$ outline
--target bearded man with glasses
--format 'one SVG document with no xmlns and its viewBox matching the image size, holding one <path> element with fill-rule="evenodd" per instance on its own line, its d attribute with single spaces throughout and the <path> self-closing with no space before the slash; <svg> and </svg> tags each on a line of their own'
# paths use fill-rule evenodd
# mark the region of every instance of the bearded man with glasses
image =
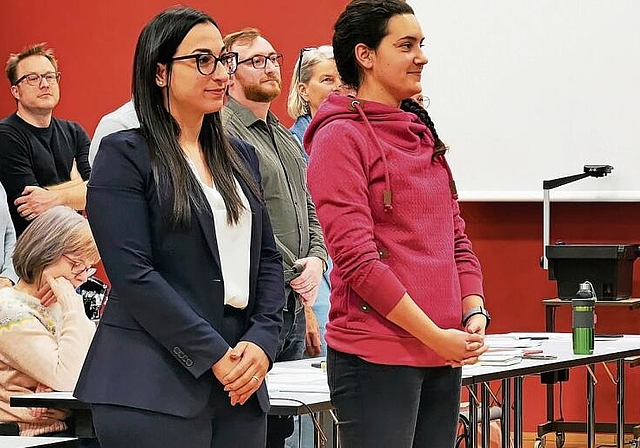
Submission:
<svg viewBox="0 0 640 448">
<path fill-rule="evenodd" d="M 47 210 L 57 205 L 65 205 L 78 210 L 84 210 L 86 198 L 86 183 L 90 174 L 90 167 L 88 162 L 89 138 L 84 129 L 77 123 L 55 118 L 52 114 L 60 99 L 60 74 L 54 53 L 43 44 L 37 44 L 9 57 L 6 68 L 6 74 L 10 84 L 10 91 L 17 104 L 17 111 L 0 122 L 0 180 L 6 191 L 8 204 L 17 236 L 21 234 L 32 220 Z"/>
<path fill-rule="evenodd" d="M 326 265 L 327 253 L 313 203 L 306 187 L 306 164 L 299 144 L 295 138 L 270 110 L 271 102 L 280 95 L 282 83 L 280 69 L 284 58 L 256 29 L 249 28 L 227 35 L 224 39 L 225 49 L 239 54 L 238 66 L 228 86 L 229 99 L 222 111 L 222 118 L 226 130 L 232 135 L 248 142 L 254 146 L 259 159 L 262 185 L 278 248 L 283 258 L 286 298 L 283 327 L 280 333 L 276 361 L 285 361 L 301 359 L 305 349 L 306 321 L 302 305 L 311 306 L 315 301 Z M 267 448 L 280 448 L 284 446 L 284 441 L 293 431 L 293 419 L 269 416 L 267 430 Z M 293 268 L 295 264 L 303 266 L 301 272 Z"/>
</svg>

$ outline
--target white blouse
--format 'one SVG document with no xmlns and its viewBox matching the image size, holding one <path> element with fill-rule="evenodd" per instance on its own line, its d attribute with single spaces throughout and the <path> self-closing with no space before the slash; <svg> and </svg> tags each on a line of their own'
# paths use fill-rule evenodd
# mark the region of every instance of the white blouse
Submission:
<svg viewBox="0 0 640 448">
<path fill-rule="evenodd" d="M 200 182 L 213 214 L 216 237 L 221 265 L 224 288 L 224 304 L 243 309 L 247 307 L 249 296 L 249 282 L 252 215 L 250 205 L 244 193 L 237 180 L 235 180 L 236 190 L 244 207 L 240 214 L 238 221 L 235 225 L 230 225 L 227 221 L 227 212 L 223 198 L 215 187 L 210 187 L 201 181 L 195 166 L 191 160 L 187 159 L 196 177 Z"/>
</svg>

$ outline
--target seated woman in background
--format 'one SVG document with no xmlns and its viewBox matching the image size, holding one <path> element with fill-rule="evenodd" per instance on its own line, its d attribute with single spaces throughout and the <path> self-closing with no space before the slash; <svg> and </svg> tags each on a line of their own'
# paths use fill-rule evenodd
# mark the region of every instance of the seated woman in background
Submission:
<svg viewBox="0 0 640 448">
<path fill-rule="evenodd" d="M 86 317 L 82 299 L 74 290 L 96 271 L 91 266 L 100 260 L 88 221 L 69 207 L 57 206 L 43 213 L 25 230 L 16 243 L 13 258 L 15 269 L 20 279 L 14 287 L 0 289 L 0 422 L 17 422 L 21 436 L 63 435 L 68 428 L 64 420 L 69 416 L 66 411 L 55 409 L 41 409 L 13 408 L 9 406 L 10 397 L 47 390 L 68 391 L 73 390 L 95 330 L 95 324 Z M 49 306 L 44 306 L 39 298 L 48 285 L 55 297 L 46 301 Z"/>
</svg>

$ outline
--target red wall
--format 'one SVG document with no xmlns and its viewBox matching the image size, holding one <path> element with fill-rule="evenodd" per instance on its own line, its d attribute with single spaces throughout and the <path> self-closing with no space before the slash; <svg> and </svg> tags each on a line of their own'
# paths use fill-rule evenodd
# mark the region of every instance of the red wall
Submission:
<svg viewBox="0 0 640 448">
<path fill-rule="evenodd" d="M 0 2 L 0 60 L 5 61 L 9 53 L 18 51 L 28 44 L 45 41 L 55 49 L 62 75 L 61 88 L 61 101 L 56 111 L 57 116 L 79 121 L 91 136 L 101 116 L 117 107 L 130 97 L 131 67 L 136 40 L 142 28 L 148 20 L 163 9 L 178 4 L 177 0 L 89 0 L 64 0 L 56 2 L 41 0 L 27 3 L 7 0 Z M 330 43 L 333 24 L 347 0 L 329 0 L 314 2 L 300 2 L 283 0 L 261 1 L 247 1 L 239 3 L 192 0 L 187 5 L 209 12 L 218 23 L 223 34 L 248 26 L 259 28 L 277 50 L 284 53 L 283 81 L 287 90 L 300 47 Z M 15 105 L 9 91 L 0 96 L 0 116 L 5 116 L 13 111 Z M 274 109 L 283 121 L 290 123 L 285 110 L 286 93 L 279 98 Z"/>
<path fill-rule="evenodd" d="M 46 40 L 56 51 L 62 74 L 62 100 L 56 111 L 57 116 L 79 121 L 91 135 L 100 117 L 126 101 L 130 95 L 131 62 L 136 39 L 146 21 L 162 9 L 176 3 L 168 0 L 109 1 L 63 0 L 59 2 L 30 2 L 3 1 L 0 7 L 0 59 L 28 44 Z M 488 307 L 493 315 L 492 332 L 544 331 L 544 309 L 540 300 L 554 296 L 555 286 L 537 264 L 541 254 L 542 224 L 542 207 L 540 203 L 463 203 L 462 208 L 475 249 L 483 264 Z M 245 2 L 220 9 L 211 1 L 194 0 L 189 5 L 208 11 L 220 24 L 223 34 L 245 26 L 257 26 L 285 57 L 283 76 L 286 90 L 300 47 L 330 43 L 334 20 L 347 2 L 343 0 L 308 2 L 278 0 Z M 567 242 L 638 242 L 640 238 L 640 210 L 636 204 L 619 203 L 603 204 L 572 203 L 552 205 L 552 241 L 561 239 Z M 600 309 L 598 313 L 598 331 L 605 333 L 639 333 L 640 311 Z M 564 414 L 566 419 L 584 419 L 586 406 L 584 369 L 571 371 L 571 382 L 564 388 Z M 545 418 L 544 390 L 536 377 L 525 380 L 525 429 L 530 432 Z M 615 415 L 615 388 L 600 367 L 598 371 L 597 400 L 598 419 L 614 421 Z M 12 113 L 15 107 L 6 82 L 6 91 L 0 95 L 0 117 Z M 570 310 L 562 309 L 558 314 L 557 328 L 561 331 L 570 331 Z M 631 396 L 627 395 L 627 420 L 640 421 L 640 413 Z M 290 121 L 284 109 L 286 94 L 282 94 L 273 109 L 287 125 Z M 628 377 L 628 388 L 637 387 L 638 373 L 632 370 Z M 638 267 L 635 271 L 634 294 L 640 294 Z"/>
</svg>

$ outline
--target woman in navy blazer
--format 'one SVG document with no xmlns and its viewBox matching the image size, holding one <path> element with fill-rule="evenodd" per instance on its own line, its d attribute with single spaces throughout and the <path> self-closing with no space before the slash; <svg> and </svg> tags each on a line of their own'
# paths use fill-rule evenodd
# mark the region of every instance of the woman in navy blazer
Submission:
<svg viewBox="0 0 640 448">
<path fill-rule="evenodd" d="M 218 113 L 223 104 L 227 82 L 237 66 L 237 54 L 226 52 L 214 19 L 192 8 L 178 7 L 164 11 L 149 22 L 140 35 L 134 59 L 133 96 L 141 128 L 114 134 L 102 140 L 88 188 L 87 215 L 113 289 L 75 390 L 75 396 L 91 404 L 95 429 L 102 448 L 189 447 L 264 447 L 269 400 L 263 378 L 274 360 L 284 303 L 282 266 L 260 191 L 259 164 L 252 147 L 240 141 L 225 138 Z M 231 251 L 220 234 L 247 241 L 246 255 L 240 245 Z M 218 208 L 213 219 L 211 191 L 223 198 L 222 219 Z M 228 260 L 245 257 L 246 268 L 230 270 Z M 245 297 L 235 297 L 231 282 L 244 285 Z"/>
</svg>

